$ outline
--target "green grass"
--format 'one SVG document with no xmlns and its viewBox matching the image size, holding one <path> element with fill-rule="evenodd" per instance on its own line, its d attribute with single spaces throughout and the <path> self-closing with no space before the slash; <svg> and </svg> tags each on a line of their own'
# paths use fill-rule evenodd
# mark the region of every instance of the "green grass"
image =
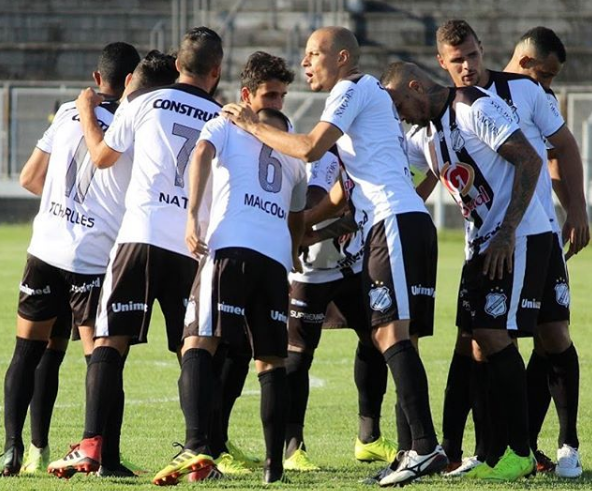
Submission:
<svg viewBox="0 0 592 491">
<path fill-rule="evenodd" d="M 102 480 L 78 475 L 69 481 L 61 481 L 51 476 L 11 478 L 0 478 L 0 490 L 51 490 L 90 489 L 125 490 L 156 489 L 150 483 L 151 477 L 175 455 L 171 443 L 184 440 L 184 426 L 177 395 L 177 379 L 179 371 L 175 358 L 166 350 L 162 317 L 158 313 L 153 320 L 149 344 L 133 348 L 126 367 L 125 380 L 127 402 L 122 445 L 124 456 L 151 472 L 136 481 L 109 479 Z M 310 457 L 324 469 L 320 472 L 304 474 L 289 473 L 293 484 L 282 486 L 288 489 L 368 489 L 357 482 L 381 466 L 359 464 L 353 458 L 353 447 L 357 426 L 357 398 L 353 381 L 353 356 L 357 340 L 351 331 L 325 331 L 311 373 L 315 380 L 311 393 L 306 429 Z M 454 320 L 456 291 L 463 254 L 460 233 L 447 232 L 440 235 L 440 250 L 436 331 L 435 337 L 421 341 L 421 352 L 429 377 L 433 416 L 440 434 L 443 391 L 455 336 Z M 592 272 L 592 250 L 587 250 L 572 260 L 570 265 L 573 309 L 573 335 L 579 350 L 581 366 L 580 437 L 585 470 L 592 468 L 592 458 L 589 443 L 592 439 L 592 394 L 586 390 L 592 382 L 592 341 L 587 330 L 592 323 L 589 278 Z M 0 231 L 0 366 L 2 381 L 14 347 L 14 324 L 19 282 L 22 273 L 30 231 L 29 226 L 1 226 Z M 84 420 L 84 384 L 85 364 L 78 343 L 72 345 L 62 367 L 61 385 L 50 436 L 53 458 L 61 457 L 67 450 L 69 444 L 80 440 Z M 258 382 L 252 372 L 235 409 L 231 424 L 231 437 L 247 449 L 263 455 L 263 441 L 259 418 Z M 548 476 L 539 476 L 531 480 L 510 485 L 479 485 L 490 489 L 592 489 L 592 472 L 586 471 L 582 480 L 564 481 Z M 257 472 L 252 476 L 193 486 L 217 489 L 252 489 L 261 487 L 261 474 Z M 557 420 L 552 409 L 541 436 L 540 447 L 552 457 L 556 453 Z M 450 482 L 435 476 L 412 486 L 428 490 L 449 489 L 473 489 L 476 483 Z M 391 383 L 383 408 L 383 433 L 395 438 L 393 409 L 394 391 Z M 464 448 L 468 455 L 473 447 L 472 427 L 468 427 Z M 530 342 L 524 339 L 520 344 L 525 356 L 530 352 Z M 25 439 L 29 436 L 27 422 Z"/>
</svg>

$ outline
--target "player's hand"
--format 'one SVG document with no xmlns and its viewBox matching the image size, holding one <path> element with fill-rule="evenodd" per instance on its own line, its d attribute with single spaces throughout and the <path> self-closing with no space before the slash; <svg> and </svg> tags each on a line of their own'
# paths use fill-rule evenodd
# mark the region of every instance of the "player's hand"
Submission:
<svg viewBox="0 0 592 491">
<path fill-rule="evenodd" d="M 295 273 L 303 273 L 303 268 L 302 263 L 300 259 L 297 255 L 293 255 L 293 263 L 292 272 Z"/>
<path fill-rule="evenodd" d="M 85 111 L 91 111 L 100 104 L 104 101 L 104 97 L 96 92 L 91 88 L 83 89 L 76 100 L 76 106 L 79 112 L 81 113 Z"/>
<path fill-rule="evenodd" d="M 569 247 L 565 257 L 567 260 L 587 246 L 590 240 L 590 232 L 587 213 L 586 212 L 585 206 L 574 206 L 568 210 L 566 220 L 562 230 L 562 234 L 564 243 L 569 242 Z"/>
<path fill-rule="evenodd" d="M 200 237 L 200 233 L 199 226 L 194 219 L 191 218 L 187 220 L 185 241 L 190 253 L 199 259 L 203 256 L 208 254 L 208 249 L 207 245 Z"/>
<path fill-rule="evenodd" d="M 222 109 L 222 115 L 226 117 L 239 127 L 248 132 L 252 133 L 253 128 L 259 121 L 257 114 L 253 112 L 251 108 L 246 105 L 233 103 L 225 105 Z"/>
<path fill-rule="evenodd" d="M 483 253 L 484 260 L 483 263 L 483 275 L 488 276 L 490 280 L 498 279 L 502 279 L 505 272 L 511 273 L 513 269 L 513 255 L 515 247 L 515 233 L 502 228 L 495 235 L 491 240 L 489 246 Z"/>
<path fill-rule="evenodd" d="M 311 228 L 308 229 L 306 229 L 303 235 L 301 240 L 300 245 L 301 248 L 308 247 L 320 241 L 317 235 L 316 231 Z"/>
</svg>

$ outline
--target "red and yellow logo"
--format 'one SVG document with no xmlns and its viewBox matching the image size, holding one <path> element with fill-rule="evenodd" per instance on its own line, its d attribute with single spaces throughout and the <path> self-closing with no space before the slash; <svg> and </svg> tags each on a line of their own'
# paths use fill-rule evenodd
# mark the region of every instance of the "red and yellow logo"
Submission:
<svg viewBox="0 0 592 491">
<path fill-rule="evenodd" d="M 440 175 L 442 181 L 448 190 L 454 195 L 466 196 L 469 192 L 473 185 L 474 179 L 474 171 L 472 167 L 465 163 L 459 162 L 453 165 L 448 162 L 443 166 Z"/>
</svg>

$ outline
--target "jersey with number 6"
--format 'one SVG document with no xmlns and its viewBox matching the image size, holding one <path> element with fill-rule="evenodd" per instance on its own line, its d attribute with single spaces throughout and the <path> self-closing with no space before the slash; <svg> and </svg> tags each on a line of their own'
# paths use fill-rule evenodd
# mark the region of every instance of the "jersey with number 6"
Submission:
<svg viewBox="0 0 592 491">
<path fill-rule="evenodd" d="M 131 172 L 131 161 L 125 153 L 116 167 L 104 170 L 97 169 L 90 159 L 79 120 L 79 115 L 74 102 L 67 102 L 59 108 L 51 125 L 37 144 L 38 149 L 50 154 L 50 158 L 39 210 L 33 225 L 33 233 L 28 252 L 54 267 L 81 274 L 100 274 L 105 272 L 110 252 L 118 232 L 124 210 L 124 199 Z M 94 111 L 101 127 L 105 131 L 111 123 L 118 104 L 111 102 L 100 105 Z"/>
<path fill-rule="evenodd" d="M 225 118 L 218 118 L 206 124 L 200 138 L 212 144 L 216 151 L 216 158 L 212 164 L 212 201 L 210 221 L 206 237 L 209 249 L 213 251 L 229 247 L 241 247 L 254 250 L 280 263 L 289 271 L 292 267 L 291 238 L 287 223 L 289 211 L 299 212 L 304 209 L 306 202 L 307 176 L 303 162 L 275 151 L 235 125 Z"/>
<path fill-rule="evenodd" d="M 208 93 L 192 85 L 178 83 L 164 88 L 141 90 L 131 94 L 128 103 L 118 111 L 112 125 L 105 135 L 105 143 L 115 151 L 123 152 L 133 146 L 134 156 L 131 181 L 126 198 L 126 210 L 116 243 L 141 243 L 153 245 L 176 253 L 191 256 L 184 241 L 188 199 L 187 175 L 191 155 L 204 124 L 218 115 L 220 106 Z"/>
</svg>

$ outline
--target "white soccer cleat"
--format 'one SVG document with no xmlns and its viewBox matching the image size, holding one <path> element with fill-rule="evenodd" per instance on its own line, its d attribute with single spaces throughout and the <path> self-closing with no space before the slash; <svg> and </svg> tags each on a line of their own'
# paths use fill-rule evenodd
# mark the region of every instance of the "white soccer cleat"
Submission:
<svg viewBox="0 0 592 491">
<path fill-rule="evenodd" d="M 419 455 L 416 451 L 412 450 L 406 452 L 401 463 L 395 471 L 382 478 L 379 483 L 381 487 L 398 485 L 402 486 L 417 479 L 422 476 L 425 476 L 440 472 L 448 463 L 448 459 L 442 447 L 438 444 L 432 453 L 424 455 Z"/>
<path fill-rule="evenodd" d="M 583 471 L 580 456 L 578 450 L 566 444 L 557 450 L 557 463 L 555 468 L 555 472 L 558 477 L 569 478 L 577 478 L 581 476 Z"/>
<path fill-rule="evenodd" d="M 451 478 L 461 477 L 465 475 L 473 469 L 483 463 L 475 456 L 471 456 L 473 457 L 468 457 L 463 459 L 460 466 L 456 469 L 443 475 L 444 477 Z"/>
</svg>

